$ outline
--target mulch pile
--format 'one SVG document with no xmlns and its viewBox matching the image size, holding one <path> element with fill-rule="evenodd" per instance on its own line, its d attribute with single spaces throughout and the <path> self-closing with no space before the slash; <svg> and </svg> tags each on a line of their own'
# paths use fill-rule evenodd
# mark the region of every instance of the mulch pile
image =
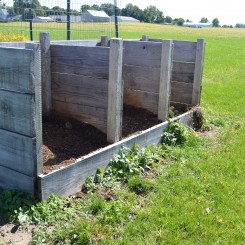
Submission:
<svg viewBox="0 0 245 245">
<path fill-rule="evenodd" d="M 78 120 L 64 118 L 54 115 L 47 117 L 43 117 L 43 173 L 48 173 L 74 163 L 76 159 L 109 145 L 106 140 L 106 135 L 91 125 L 77 121 Z M 137 108 L 130 106 L 124 106 L 123 113 L 123 127 L 122 131 L 123 139 L 133 134 L 136 134 L 151 127 L 160 123 L 156 115 L 146 110 Z"/>
</svg>

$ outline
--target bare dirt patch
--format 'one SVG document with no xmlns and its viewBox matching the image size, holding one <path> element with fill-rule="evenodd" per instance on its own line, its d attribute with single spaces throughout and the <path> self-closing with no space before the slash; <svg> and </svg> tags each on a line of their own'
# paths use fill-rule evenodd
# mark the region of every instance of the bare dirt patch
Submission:
<svg viewBox="0 0 245 245">
<path fill-rule="evenodd" d="M 69 165 L 75 162 L 75 160 L 92 152 L 100 149 L 108 145 L 105 134 L 88 124 L 71 119 L 64 118 L 53 115 L 52 116 L 43 118 L 43 173 L 48 173 Z M 151 127 L 160 123 L 156 115 L 146 110 L 137 108 L 130 106 L 124 106 L 123 113 L 123 126 L 122 131 L 123 139 L 133 134 L 136 134 Z"/>
</svg>

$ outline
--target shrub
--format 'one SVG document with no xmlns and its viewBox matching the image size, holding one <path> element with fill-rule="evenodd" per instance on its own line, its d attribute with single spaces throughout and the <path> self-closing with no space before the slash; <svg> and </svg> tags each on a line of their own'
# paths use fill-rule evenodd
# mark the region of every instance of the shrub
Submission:
<svg viewBox="0 0 245 245">
<path fill-rule="evenodd" d="M 14 42 L 23 41 L 27 41 L 27 38 L 23 35 L 10 33 L 8 34 L 4 34 L 0 32 L 0 42 Z"/>
</svg>

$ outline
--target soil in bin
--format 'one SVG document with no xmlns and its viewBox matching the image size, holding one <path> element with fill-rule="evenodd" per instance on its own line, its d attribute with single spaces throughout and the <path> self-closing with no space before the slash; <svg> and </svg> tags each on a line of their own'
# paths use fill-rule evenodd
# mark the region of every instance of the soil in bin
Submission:
<svg viewBox="0 0 245 245">
<path fill-rule="evenodd" d="M 78 120 L 63 118 L 56 115 L 53 115 L 49 117 L 43 117 L 43 173 L 45 174 L 69 165 L 75 162 L 75 160 L 90 153 L 108 145 L 105 134 L 88 124 L 79 122 Z M 160 123 L 156 115 L 146 110 L 136 108 L 132 106 L 124 106 L 123 111 L 123 127 L 122 131 L 123 139 L 133 134 L 136 134 L 151 127 Z"/>
</svg>

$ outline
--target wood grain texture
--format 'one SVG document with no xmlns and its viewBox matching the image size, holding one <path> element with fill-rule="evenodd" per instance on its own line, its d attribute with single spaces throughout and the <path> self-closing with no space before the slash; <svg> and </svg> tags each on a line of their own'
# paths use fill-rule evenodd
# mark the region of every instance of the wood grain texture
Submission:
<svg viewBox="0 0 245 245">
<path fill-rule="evenodd" d="M 107 109 L 103 108 L 101 108 L 91 107 L 79 104 L 73 103 L 75 104 L 69 103 L 67 103 L 59 101 L 53 101 L 53 108 L 54 112 L 58 114 L 66 117 L 70 117 L 78 120 L 82 122 L 88 123 L 92 125 L 100 130 L 105 133 L 107 133 Z"/>
<path fill-rule="evenodd" d="M 69 103 L 77 104 L 94 107 L 102 108 L 107 109 L 108 107 L 108 80 L 84 76 L 72 75 L 68 74 L 52 73 L 52 97 L 54 101 L 59 101 Z"/>
<path fill-rule="evenodd" d="M 42 108 L 43 114 L 50 115 L 52 111 L 52 103 L 51 84 L 51 60 L 50 41 L 50 34 L 48 33 L 40 33 L 40 38 L 41 58 L 41 65 L 42 93 Z"/>
<path fill-rule="evenodd" d="M 108 106 L 107 119 L 107 142 L 112 143 L 119 141 L 122 135 L 122 125 L 123 103 L 123 90 L 124 86 L 122 77 L 123 61 L 123 40 L 118 38 L 114 38 L 110 40 L 110 50 L 109 73 L 108 96 L 108 103 L 107 101 Z"/>
<path fill-rule="evenodd" d="M 64 40 L 60 40 L 62 41 L 51 41 L 51 45 L 60 45 L 75 46 L 79 46 L 92 47 L 99 46 L 99 41 L 93 40 L 68 40 L 70 41 Z"/>
<path fill-rule="evenodd" d="M 37 175 L 36 170 L 37 159 L 36 156 L 36 138 L 32 138 L 21 135 L 4 130 L 0 129 L 0 166 L 8 168 L 20 173 L 33 177 Z"/>
<path fill-rule="evenodd" d="M 176 102 L 187 104 L 191 104 L 192 98 L 192 96 L 193 84 L 187 83 L 172 82 L 171 85 L 171 101 Z"/>
<path fill-rule="evenodd" d="M 5 47 L 20 48 L 25 48 L 25 42 L 0 42 L 0 47 Z"/>
<path fill-rule="evenodd" d="M 146 66 L 149 67 L 160 68 L 161 64 L 161 56 L 162 44 L 160 43 L 149 42 L 131 41 L 124 41 L 124 65 Z"/>
<path fill-rule="evenodd" d="M 199 104 L 200 104 L 201 94 L 202 82 L 203 68 L 204 64 L 205 46 L 205 40 L 203 39 L 198 39 L 197 44 L 196 58 L 195 69 L 194 81 L 192 97 L 192 105 L 195 106 Z"/>
<path fill-rule="evenodd" d="M 130 137 L 119 142 L 104 148 L 96 152 L 92 153 L 81 159 L 77 159 L 76 163 L 65 168 L 46 175 L 42 175 L 38 176 L 38 181 L 40 192 L 40 199 L 46 199 L 52 194 L 57 194 L 63 196 L 69 195 L 75 192 L 80 190 L 85 181 L 88 176 L 94 176 L 98 168 L 102 168 L 105 169 L 110 161 L 116 153 L 120 150 L 122 146 L 131 147 L 135 144 L 139 144 L 141 147 L 145 147 L 148 145 L 157 145 L 161 140 L 161 136 L 163 129 L 168 126 L 168 121 L 144 131 L 140 134 L 135 136 Z M 174 120 L 180 119 L 184 124 L 190 125 L 191 121 L 191 117 L 192 113 L 189 112 L 182 115 L 177 118 L 173 119 Z"/>
<path fill-rule="evenodd" d="M 4 89 L 28 93 L 34 93 L 34 82 L 32 78 L 33 74 L 31 72 L 30 67 L 33 67 L 33 52 L 30 50 L 21 49 L 17 48 L 0 48 L 0 89 Z"/>
<path fill-rule="evenodd" d="M 160 77 L 160 68 L 145 67 L 139 66 L 128 65 L 124 65 L 123 67 L 123 71 L 124 87 L 128 89 L 131 89 L 144 91 L 158 93 L 159 89 Z"/>
<path fill-rule="evenodd" d="M 109 78 L 109 48 L 103 47 L 93 47 L 75 46 L 55 45 L 51 45 L 51 71 L 54 72 L 71 74 L 89 76 L 102 78 L 107 79 Z"/>
<path fill-rule="evenodd" d="M 185 41 L 173 40 L 174 44 L 174 51 L 173 60 L 176 61 L 191 62 L 195 62 L 196 58 L 196 51 L 197 43 L 195 42 Z M 162 42 L 162 39 L 154 39 L 150 38 L 149 41 L 156 42 Z"/>
<path fill-rule="evenodd" d="M 173 62 L 172 79 L 172 81 L 179 82 L 192 83 L 194 82 L 194 78 L 195 64 L 193 63 L 174 62 Z"/>
<path fill-rule="evenodd" d="M 32 198 L 34 198 L 35 194 L 35 182 L 36 178 L 31 177 L 17 172 L 12 170 L 5 167 L 0 166 L 0 188 L 3 189 L 20 190 L 27 193 L 31 195 Z"/>
<path fill-rule="evenodd" d="M 159 92 L 158 113 L 158 119 L 164 121 L 168 120 L 169 112 L 170 98 L 171 88 L 171 84 L 172 66 L 173 60 L 172 62 L 173 52 L 173 41 L 171 40 L 163 40 L 162 43 L 162 48 L 161 69 L 161 74 L 159 88 Z"/>
<path fill-rule="evenodd" d="M 158 108 L 159 94 L 150 92 L 136 90 L 124 89 L 124 103 L 128 105 L 131 105 L 136 107 L 145 109 L 150 111 L 155 114 L 159 113 L 158 112 Z"/>
<path fill-rule="evenodd" d="M 32 137 L 36 137 L 35 124 L 35 99 L 34 95 L 26 94 L 4 90 L 0 90 L 0 128 L 5 129 L 9 131 L 21 134 Z"/>
</svg>

